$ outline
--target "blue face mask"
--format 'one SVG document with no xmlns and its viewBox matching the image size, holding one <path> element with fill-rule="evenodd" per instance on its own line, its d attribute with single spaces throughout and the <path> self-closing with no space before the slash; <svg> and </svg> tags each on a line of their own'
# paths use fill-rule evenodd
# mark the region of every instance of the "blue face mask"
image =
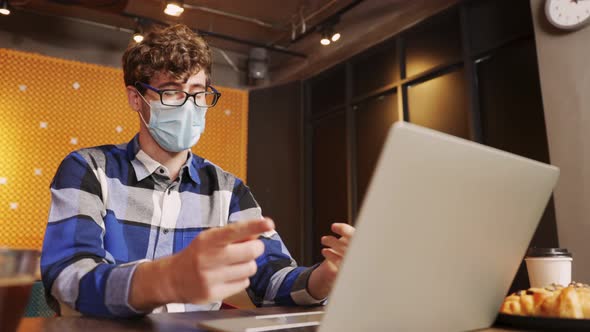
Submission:
<svg viewBox="0 0 590 332">
<path fill-rule="evenodd" d="M 146 123 L 140 111 L 140 116 L 155 141 L 164 149 L 171 152 L 179 152 L 188 149 L 197 144 L 198 141 L 205 128 L 205 116 L 208 108 L 197 106 L 188 99 L 183 106 L 166 106 L 157 101 L 152 101 L 148 104 L 150 108 L 150 119 L 149 124 Z M 139 94 L 146 103 L 148 103 L 141 94 Z"/>
</svg>

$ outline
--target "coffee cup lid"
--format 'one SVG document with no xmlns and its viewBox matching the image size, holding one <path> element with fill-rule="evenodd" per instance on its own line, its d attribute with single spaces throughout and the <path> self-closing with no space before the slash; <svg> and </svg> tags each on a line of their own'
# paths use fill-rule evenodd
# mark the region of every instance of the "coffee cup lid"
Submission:
<svg viewBox="0 0 590 332">
<path fill-rule="evenodd" d="M 527 253 L 527 257 L 572 257 L 572 255 L 567 249 L 563 248 L 542 248 L 530 247 Z"/>
</svg>

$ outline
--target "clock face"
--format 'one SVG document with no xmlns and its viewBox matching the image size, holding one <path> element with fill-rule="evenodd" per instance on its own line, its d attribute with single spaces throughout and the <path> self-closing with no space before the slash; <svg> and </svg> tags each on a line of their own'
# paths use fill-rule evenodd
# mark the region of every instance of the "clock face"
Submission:
<svg viewBox="0 0 590 332">
<path fill-rule="evenodd" d="M 545 9 L 548 20 L 555 26 L 559 28 L 571 30 L 580 28 L 589 23 L 590 21 L 590 0 L 547 0 Z"/>
</svg>

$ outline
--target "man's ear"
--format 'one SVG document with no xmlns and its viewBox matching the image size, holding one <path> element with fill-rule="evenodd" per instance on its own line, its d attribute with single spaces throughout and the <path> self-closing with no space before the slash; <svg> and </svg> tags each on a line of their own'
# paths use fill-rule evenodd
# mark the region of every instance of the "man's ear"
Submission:
<svg viewBox="0 0 590 332">
<path fill-rule="evenodd" d="M 129 105 L 134 111 L 139 112 L 141 109 L 141 103 L 142 101 L 140 96 L 138 95 L 139 93 L 135 88 L 131 86 L 127 86 L 126 89 L 127 96 Z"/>
</svg>

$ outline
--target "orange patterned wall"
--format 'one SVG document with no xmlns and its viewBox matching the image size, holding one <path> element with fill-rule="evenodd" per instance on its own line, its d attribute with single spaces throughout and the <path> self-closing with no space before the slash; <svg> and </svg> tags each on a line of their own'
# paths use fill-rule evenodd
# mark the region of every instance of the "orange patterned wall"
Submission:
<svg viewBox="0 0 590 332">
<path fill-rule="evenodd" d="M 0 246 L 27 248 L 41 248 L 50 202 L 49 184 L 60 162 L 69 152 L 83 147 L 128 142 L 138 130 L 138 116 L 128 107 L 122 76 L 122 70 L 4 49 L 0 49 Z M 240 90 L 219 88 L 222 95 L 218 105 L 208 111 L 206 130 L 194 152 L 208 159 L 228 171 L 245 180 L 246 172 L 248 93 Z"/>
</svg>

